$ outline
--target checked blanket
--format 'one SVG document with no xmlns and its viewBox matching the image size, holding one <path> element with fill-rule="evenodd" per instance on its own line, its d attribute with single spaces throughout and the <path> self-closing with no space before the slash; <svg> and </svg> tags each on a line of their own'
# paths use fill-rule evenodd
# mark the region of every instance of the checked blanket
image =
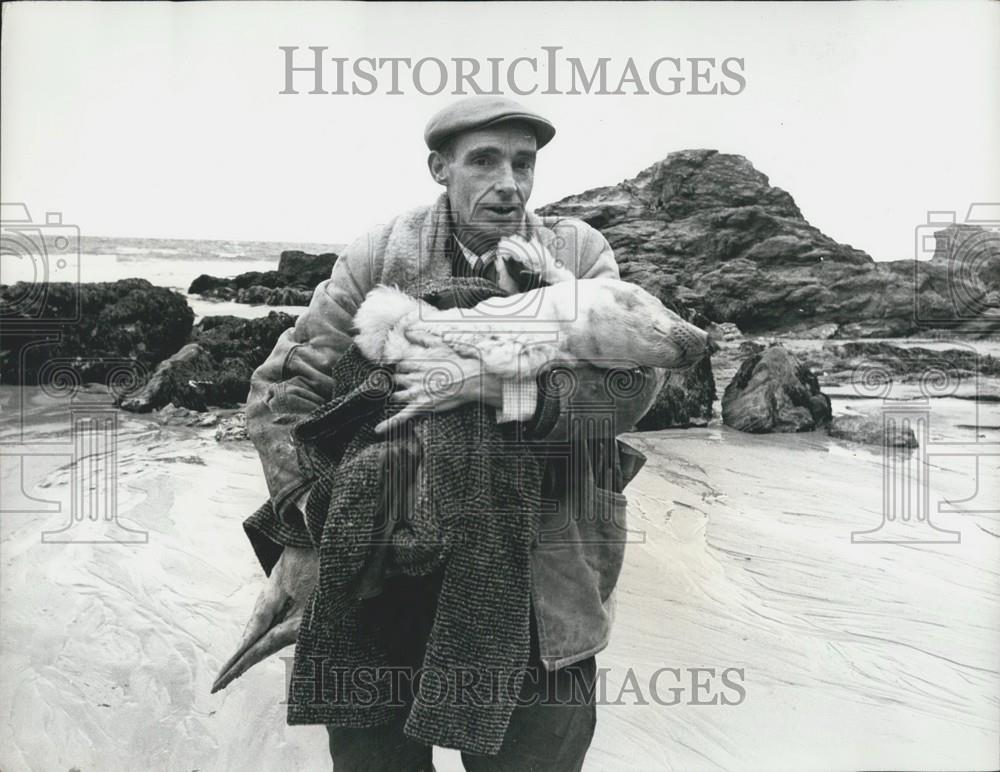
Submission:
<svg viewBox="0 0 1000 772">
<path fill-rule="evenodd" d="M 529 555 L 537 532 L 544 459 L 516 437 L 513 424 L 497 424 L 493 408 L 474 403 L 452 410 L 416 418 L 391 436 L 376 436 L 374 426 L 400 407 L 387 401 L 392 388 L 392 371 L 368 361 L 353 345 L 334 366 L 335 397 L 296 426 L 294 433 L 302 459 L 316 475 L 305 512 L 307 528 L 320 556 L 319 582 L 307 607 L 298 639 L 289 696 L 288 724 L 324 723 L 343 727 L 370 727 L 390 722 L 400 709 L 385 648 L 376 629 L 359 614 L 364 597 L 376 594 L 385 573 L 418 576 L 441 570 L 443 577 L 434 620 L 404 732 L 418 741 L 485 755 L 498 753 L 517 697 L 529 655 L 531 599 Z M 418 284 L 403 290 L 440 307 L 467 306 L 503 293 L 494 282 L 481 278 L 446 278 Z"/>
</svg>

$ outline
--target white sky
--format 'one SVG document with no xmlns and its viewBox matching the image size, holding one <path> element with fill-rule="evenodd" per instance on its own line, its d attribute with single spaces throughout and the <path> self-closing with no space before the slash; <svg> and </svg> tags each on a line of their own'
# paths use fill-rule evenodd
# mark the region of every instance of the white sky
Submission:
<svg viewBox="0 0 1000 772">
<path fill-rule="evenodd" d="M 542 45 L 563 45 L 561 56 L 610 57 L 613 73 L 632 55 L 641 68 L 662 56 L 744 57 L 747 88 L 738 96 L 531 96 L 522 99 L 554 121 L 559 134 L 540 155 L 532 206 L 627 178 L 676 149 L 704 147 L 742 154 L 795 198 L 807 219 L 829 235 L 884 259 L 913 256 L 913 228 L 924 221 L 926 210 L 957 209 L 961 220 L 970 201 L 1000 201 L 1000 4 L 954 3 L 890 4 L 581 4 L 199 4 L 4 3 L 2 62 L 2 199 L 28 203 L 36 220 L 57 209 L 84 234 L 343 242 L 408 207 L 432 201 L 439 190 L 426 171 L 422 131 L 427 118 L 453 96 L 389 95 L 359 96 L 279 95 L 284 78 L 281 45 L 326 45 L 330 56 L 491 57 L 542 56 Z"/>
</svg>

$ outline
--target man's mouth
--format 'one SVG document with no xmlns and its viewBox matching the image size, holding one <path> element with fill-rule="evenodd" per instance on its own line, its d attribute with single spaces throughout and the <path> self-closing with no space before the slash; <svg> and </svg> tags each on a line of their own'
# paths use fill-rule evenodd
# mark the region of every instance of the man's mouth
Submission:
<svg viewBox="0 0 1000 772">
<path fill-rule="evenodd" d="M 495 216 L 506 218 L 520 213 L 520 207 L 515 205 L 483 205 L 481 208 Z"/>
</svg>

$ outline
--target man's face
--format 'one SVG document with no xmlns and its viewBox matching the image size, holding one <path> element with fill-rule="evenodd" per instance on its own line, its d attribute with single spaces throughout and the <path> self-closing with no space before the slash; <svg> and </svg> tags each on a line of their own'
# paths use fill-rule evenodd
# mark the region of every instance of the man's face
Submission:
<svg viewBox="0 0 1000 772">
<path fill-rule="evenodd" d="M 449 153 L 432 153 L 430 160 L 431 172 L 435 179 L 446 186 L 451 208 L 460 232 L 466 236 L 478 236 L 477 242 L 495 242 L 504 236 L 518 232 L 524 216 L 527 201 L 532 191 L 537 142 L 534 134 L 527 125 L 516 122 L 508 122 L 462 134 L 454 139 Z"/>
</svg>

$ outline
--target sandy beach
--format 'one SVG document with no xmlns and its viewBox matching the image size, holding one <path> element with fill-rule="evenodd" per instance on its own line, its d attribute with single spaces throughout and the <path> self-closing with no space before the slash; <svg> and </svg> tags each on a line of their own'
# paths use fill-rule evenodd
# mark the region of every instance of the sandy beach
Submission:
<svg viewBox="0 0 1000 772">
<path fill-rule="evenodd" d="M 878 531 L 882 517 L 882 451 L 832 440 L 824 434 L 746 435 L 713 423 L 706 428 L 624 435 L 650 459 L 628 490 L 632 536 L 619 586 L 616 627 L 610 647 L 598 657 L 605 694 L 587 770 L 801 769 L 808 757 L 816 768 L 989 768 L 997 754 L 1000 695 L 1000 519 L 989 510 L 1000 497 L 1000 455 L 931 456 L 930 499 L 935 527 L 959 533 L 960 543 L 852 543 L 852 531 Z M 6 772 L 25 770 L 310 770 L 330 767 L 322 728 L 285 726 L 285 664 L 277 657 L 257 667 L 222 693 L 209 696 L 211 680 L 236 643 L 263 580 L 239 523 L 266 495 L 256 455 L 249 442 L 216 442 L 213 427 L 164 426 L 157 417 L 118 413 L 117 444 L 78 458 L 116 455 L 118 536 L 138 543 L 102 543 L 111 532 L 71 522 L 69 513 L 96 505 L 74 500 L 70 400 L 34 389 L 1 389 L 4 516 L 0 521 L 0 587 L 2 591 L 0 766 Z M 938 431 L 933 447 L 956 448 L 958 440 L 995 444 L 996 429 Z M 970 402 L 940 399 L 937 425 L 962 426 Z M 690 670 L 714 667 L 716 675 L 708 692 L 695 693 Z M 437 751 L 438 770 L 461 770 L 457 752 Z M 995 402 L 978 419 L 982 427 L 1000 425 Z M 718 674 L 729 672 L 745 692 L 720 688 Z M 941 535 L 913 525 L 902 538 Z M 721 692 L 732 704 L 700 705 Z M 940 501 L 953 501 L 954 513 L 936 514 Z M 101 401 L 84 389 L 72 403 Z"/>
</svg>

